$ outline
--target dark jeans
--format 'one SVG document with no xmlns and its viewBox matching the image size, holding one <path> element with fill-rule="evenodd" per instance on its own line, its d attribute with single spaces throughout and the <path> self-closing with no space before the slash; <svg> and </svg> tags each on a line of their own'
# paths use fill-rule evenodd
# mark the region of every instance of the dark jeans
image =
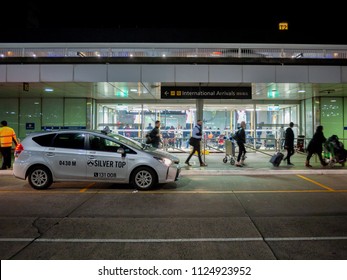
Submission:
<svg viewBox="0 0 347 280">
<path fill-rule="evenodd" d="M 152 147 L 156 148 L 160 148 L 159 147 L 160 142 L 153 142 L 152 145 Z"/>
<path fill-rule="evenodd" d="M 188 163 L 191 158 L 194 154 L 196 152 L 197 152 L 200 164 L 204 164 L 203 163 L 201 156 L 201 152 L 200 145 L 201 141 L 199 140 L 195 140 L 194 143 L 192 152 L 190 154 L 186 160 L 186 163 Z"/>
<path fill-rule="evenodd" d="M 294 145 L 293 147 L 289 146 L 287 146 L 287 154 L 286 159 L 288 164 L 291 163 L 290 159 L 291 157 L 294 153 Z"/>
<path fill-rule="evenodd" d="M 1 148 L 1 153 L 3 158 L 2 167 L 1 167 L 2 169 L 11 168 L 11 158 L 12 148 L 10 147 L 1 147 L 0 150 Z"/>
<path fill-rule="evenodd" d="M 312 151 L 308 151 L 307 154 L 306 160 L 309 162 L 312 156 L 312 155 L 316 153 L 317 154 L 320 161 L 322 165 L 325 165 L 325 162 L 322 156 L 322 151 L 318 152 Z"/>
<path fill-rule="evenodd" d="M 241 158 L 243 160 L 245 158 L 246 150 L 244 145 L 245 144 L 241 142 L 237 142 L 239 149 L 238 157 L 237 158 L 237 162 L 240 162 Z"/>
</svg>

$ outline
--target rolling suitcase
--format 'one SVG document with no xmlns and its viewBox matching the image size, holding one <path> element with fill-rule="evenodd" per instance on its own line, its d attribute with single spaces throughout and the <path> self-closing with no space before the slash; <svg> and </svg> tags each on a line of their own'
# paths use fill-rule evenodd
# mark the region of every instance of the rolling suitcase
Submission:
<svg viewBox="0 0 347 280">
<path fill-rule="evenodd" d="M 284 157 L 284 154 L 280 152 L 275 153 L 271 158 L 270 161 L 273 165 L 273 166 L 277 167 L 279 166 L 281 162 Z"/>
</svg>

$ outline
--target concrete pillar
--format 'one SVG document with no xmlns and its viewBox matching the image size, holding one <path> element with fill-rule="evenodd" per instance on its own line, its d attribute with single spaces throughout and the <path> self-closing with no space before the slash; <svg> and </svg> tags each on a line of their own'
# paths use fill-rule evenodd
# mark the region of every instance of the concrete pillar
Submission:
<svg viewBox="0 0 347 280">
<path fill-rule="evenodd" d="M 203 120 L 203 116 L 204 100 L 202 99 L 197 99 L 196 102 L 196 121 L 199 120 Z"/>
</svg>

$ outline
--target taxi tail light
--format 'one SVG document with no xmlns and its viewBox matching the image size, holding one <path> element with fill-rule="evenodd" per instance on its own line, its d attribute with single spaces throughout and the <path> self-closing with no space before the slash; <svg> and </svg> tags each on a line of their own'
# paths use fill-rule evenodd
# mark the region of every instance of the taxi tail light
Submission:
<svg viewBox="0 0 347 280">
<path fill-rule="evenodd" d="M 20 144 L 17 144 L 15 148 L 14 154 L 15 158 L 16 156 L 17 158 L 24 149 L 23 145 L 19 143 Z"/>
</svg>

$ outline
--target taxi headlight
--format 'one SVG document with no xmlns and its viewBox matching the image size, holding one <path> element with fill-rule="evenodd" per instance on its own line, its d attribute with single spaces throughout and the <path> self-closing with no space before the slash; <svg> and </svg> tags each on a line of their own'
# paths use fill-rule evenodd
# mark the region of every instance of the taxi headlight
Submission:
<svg viewBox="0 0 347 280">
<path fill-rule="evenodd" d="M 167 158 L 155 157 L 153 157 L 162 163 L 167 166 L 170 166 L 172 164 L 172 160 Z"/>
</svg>

